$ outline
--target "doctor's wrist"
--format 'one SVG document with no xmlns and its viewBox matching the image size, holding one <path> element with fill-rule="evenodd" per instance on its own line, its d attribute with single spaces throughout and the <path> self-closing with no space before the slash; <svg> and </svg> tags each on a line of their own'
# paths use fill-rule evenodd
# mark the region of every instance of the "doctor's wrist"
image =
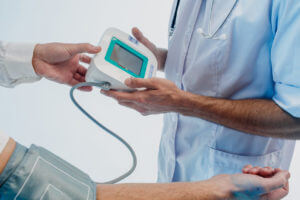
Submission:
<svg viewBox="0 0 300 200">
<path fill-rule="evenodd" d="M 182 113 L 186 109 L 185 105 L 188 103 L 188 99 L 186 95 L 186 92 L 180 89 L 176 88 L 176 90 L 170 93 L 169 96 L 170 96 L 168 100 L 168 112 Z"/>
<path fill-rule="evenodd" d="M 193 99 L 194 99 L 194 94 L 191 93 L 183 90 L 180 90 L 177 95 L 174 102 L 175 102 L 175 104 L 173 112 L 179 113 L 183 115 L 189 115 L 196 109 L 196 105 Z"/>
</svg>

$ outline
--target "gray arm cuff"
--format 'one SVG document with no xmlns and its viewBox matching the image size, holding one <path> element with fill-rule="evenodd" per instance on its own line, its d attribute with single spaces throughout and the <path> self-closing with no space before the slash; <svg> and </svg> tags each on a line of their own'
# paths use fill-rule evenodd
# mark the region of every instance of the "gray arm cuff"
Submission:
<svg viewBox="0 0 300 200">
<path fill-rule="evenodd" d="M 1 174 L 0 179 L 3 182 L 0 189 L 0 200 L 4 199 L 41 200 L 96 200 L 96 184 L 91 180 L 89 176 L 70 164 L 43 148 L 32 145 L 28 150 L 21 145 L 17 144 L 16 150 L 10 160 L 3 173 Z"/>
</svg>

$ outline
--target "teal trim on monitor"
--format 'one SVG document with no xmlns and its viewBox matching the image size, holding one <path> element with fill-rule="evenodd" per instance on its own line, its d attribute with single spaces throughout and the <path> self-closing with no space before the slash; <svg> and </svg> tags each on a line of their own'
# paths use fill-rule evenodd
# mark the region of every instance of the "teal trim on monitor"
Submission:
<svg viewBox="0 0 300 200">
<path fill-rule="evenodd" d="M 105 57 L 105 60 L 110 63 L 117 67 L 126 72 L 134 77 L 139 78 L 144 78 L 145 76 L 146 70 L 148 63 L 148 58 L 135 50 L 115 37 L 113 37 L 107 51 L 107 53 Z M 111 59 L 111 55 L 113 51 L 115 44 L 117 44 L 119 45 L 128 51 L 142 60 L 143 62 L 140 73 L 139 75 L 119 65 L 118 63 Z"/>
</svg>

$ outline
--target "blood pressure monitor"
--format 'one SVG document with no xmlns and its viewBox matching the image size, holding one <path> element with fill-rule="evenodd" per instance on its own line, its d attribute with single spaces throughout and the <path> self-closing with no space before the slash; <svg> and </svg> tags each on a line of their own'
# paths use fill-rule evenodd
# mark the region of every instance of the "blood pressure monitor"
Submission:
<svg viewBox="0 0 300 200">
<path fill-rule="evenodd" d="M 125 85 L 124 82 L 127 78 L 133 77 L 138 78 L 150 78 L 155 76 L 157 69 L 157 61 L 155 57 L 151 51 L 146 47 L 131 36 L 115 28 L 108 28 L 103 35 L 99 44 L 103 50 L 96 55 L 92 60 L 89 68 L 86 75 L 86 82 L 109 82 L 111 89 L 127 91 L 133 90 Z"/>
</svg>

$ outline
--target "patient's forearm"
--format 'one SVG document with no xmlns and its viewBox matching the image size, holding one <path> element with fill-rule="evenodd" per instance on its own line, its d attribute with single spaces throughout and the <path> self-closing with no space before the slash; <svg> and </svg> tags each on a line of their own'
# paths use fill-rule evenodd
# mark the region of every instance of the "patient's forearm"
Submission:
<svg viewBox="0 0 300 200">
<path fill-rule="evenodd" d="M 16 146 L 16 142 L 12 139 L 10 138 L 8 143 L 7 143 L 5 147 L 0 155 L 0 174 L 2 173 L 10 158 L 13 153 Z"/>
<path fill-rule="evenodd" d="M 207 181 L 202 182 L 188 183 L 180 183 L 158 184 L 129 184 L 107 185 L 98 185 L 97 190 L 97 200 L 215 200 L 222 199 L 226 198 L 215 186 Z"/>
</svg>

